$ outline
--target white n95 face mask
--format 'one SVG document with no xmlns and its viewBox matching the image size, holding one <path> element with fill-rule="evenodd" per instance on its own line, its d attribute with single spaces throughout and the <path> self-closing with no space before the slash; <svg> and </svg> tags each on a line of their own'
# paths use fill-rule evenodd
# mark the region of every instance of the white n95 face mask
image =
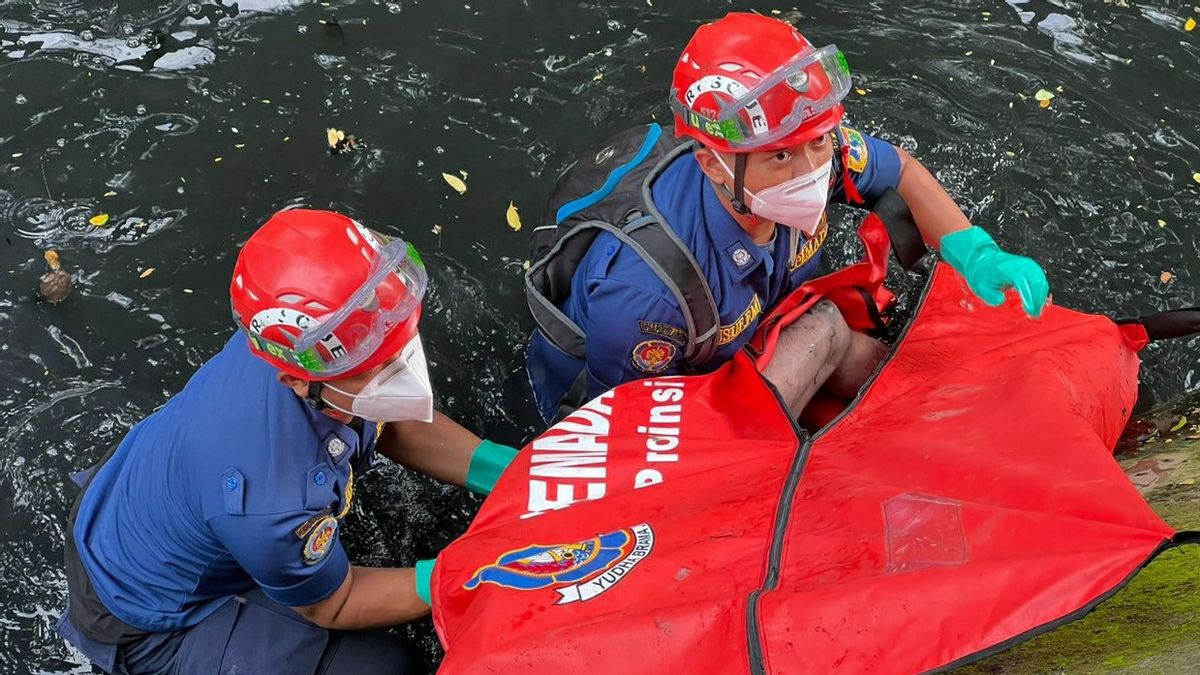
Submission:
<svg viewBox="0 0 1200 675">
<path fill-rule="evenodd" d="M 346 410 L 326 400 L 326 404 L 335 409 L 374 422 L 433 421 L 433 397 L 423 345 L 418 334 L 406 346 L 399 357 L 387 365 L 367 383 L 359 393 L 352 394 L 325 383 L 328 388 L 351 398 L 353 402 L 350 410 Z"/>
<path fill-rule="evenodd" d="M 753 214 L 779 224 L 799 229 L 810 237 L 815 234 L 828 203 L 829 181 L 832 170 L 832 158 L 826 164 L 813 171 L 794 178 L 756 193 L 744 190 L 749 199 L 747 205 Z M 713 154 L 729 175 L 734 175 L 718 153 Z"/>
</svg>

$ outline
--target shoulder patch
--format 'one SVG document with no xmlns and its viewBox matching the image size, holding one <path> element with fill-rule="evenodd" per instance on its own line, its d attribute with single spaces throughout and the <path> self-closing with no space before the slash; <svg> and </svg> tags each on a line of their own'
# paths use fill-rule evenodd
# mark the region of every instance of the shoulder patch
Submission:
<svg viewBox="0 0 1200 675">
<path fill-rule="evenodd" d="M 306 539 L 303 550 L 303 560 L 306 565 L 312 565 L 321 561 L 328 553 L 336 537 L 339 522 L 332 516 L 327 516 L 318 522 Z"/>
<path fill-rule="evenodd" d="M 859 131 L 850 127 L 842 126 L 838 129 L 844 141 L 846 151 L 844 155 L 847 167 L 851 171 L 855 173 L 861 173 L 866 169 L 868 162 L 868 150 L 866 141 Z"/>
<path fill-rule="evenodd" d="M 643 333 L 660 336 L 672 341 L 680 345 L 685 345 L 687 341 L 687 334 L 685 330 L 679 327 L 670 324 L 658 322 L 638 321 L 639 330 Z"/>
<path fill-rule="evenodd" d="M 634 348 L 631 357 L 631 363 L 636 370 L 647 374 L 659 373 L 667 369 L 677 352 L 677 348 L 674 344 L 661 340 L 648 340 L 640 343 Z"/>
</svg>

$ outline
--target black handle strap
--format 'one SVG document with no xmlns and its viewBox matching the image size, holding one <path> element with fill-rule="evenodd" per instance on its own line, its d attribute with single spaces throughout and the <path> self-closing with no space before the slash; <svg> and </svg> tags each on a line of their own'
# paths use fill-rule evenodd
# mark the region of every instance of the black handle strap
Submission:
<svg viewBox="0 0 1200 675">
<path fill-rule="evenodd" d="M 906 201 L 895 189 L 889 188 L 871 209 L 883 222 L 887 230 L 893 251 L 900 265 L 906 270 L 911 270 L 927 252 L 927 248 Z"/>
<path fill-rule="evenodd" d="M 1192 307 L 1166 311 L 1144 316 L 1134 319 L 1124 319 L 1115 321 L 1118 325 L 1134 323 L 1141 324 L 1145 329 L 1151 342 L 1184 337 L 1200 334 L 1200 307 Z"/>
</svg>

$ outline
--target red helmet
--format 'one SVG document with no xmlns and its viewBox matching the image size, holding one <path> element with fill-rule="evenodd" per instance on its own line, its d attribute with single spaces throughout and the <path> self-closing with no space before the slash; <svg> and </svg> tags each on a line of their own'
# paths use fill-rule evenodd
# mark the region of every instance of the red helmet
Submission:
<svg viewBox="0 0 1200 675">
<path fill-rule="evenodd" d="M 323 381 L 353 376 L 386 362 L 415 337 L 427 278 L 421 259 L 412 246 L 369 230 L 347 216 L 327 211 L 294 209 L 277 212 L 245 243 L 236 262 L 230 289 L 234 320 L 247 336 L 253 352 L 284 372 L 308 380 Z"/>
<path fill-rule="evenodd" d="M 752 13 L 730 13 L 722 19 L 700 26 L 684 50 L 674 70 L 670 101 L 675 117 L 676 135 L 689 135 L 712 149 L 740 153 L 775 150 L 804 143 L 832 130 L 843 119 L 842 101 L 850 89 L 850 72 L 844 56 L 833 44 L 817 50 L 790 23 Z"/>
</svg>

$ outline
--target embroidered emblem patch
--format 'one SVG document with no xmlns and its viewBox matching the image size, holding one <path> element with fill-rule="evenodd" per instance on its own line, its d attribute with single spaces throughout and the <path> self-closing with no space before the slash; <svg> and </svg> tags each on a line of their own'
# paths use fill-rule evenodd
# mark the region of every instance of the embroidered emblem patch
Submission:
<svg viewBox="0 0 1200 675">
<path fill-rule="evenodd" d="M 793 272 L 811 261 L 821 248 L 828 234 L 828 228 L 827 217 L 823 214 L 817 230 L 812 238 L 806 240 L 789 263 L 789 271 Z"/>
<path fill-rule="evenodd" d="M 641 332 L 653 335 L 657 335 L 673 341 L 681 345 L 687 344 L 687 334 L 683 329 L 673 325 L 664 323 L 643 321 L 639 321 L 638 325 Z"/>
<path fill-rule="evenodd" d="M 664 371 L 669 365 L 677 353 L 677 348 L 674 344 L 661 340 L 648 340 L 640 343 L 634 348 L 631 358 L 633 366 L 638 370 L 645 373 L 658 373 Z"/>
<path fill-rule="evenodd" d="M 723 346 L 732 342 L 754 323 L 762 313 L 762 305 L 761 300 L 756 293 L 752 299 L 749 305 L 740 317 L 732 324 L 722 326 L 719 333 L 719 345 Z"/>
<path fill-rule="evenodd" d="M 844 140 L 847 152 L 845 156 L 847 168 L 854 173 L 861 173 L 866 169 L 868 161 L 868 151 L 866 141 L 860 132 L 850 127 L 841 126 L 840 130 Z"/>
<path fill-rule="evenodd" d="M 744 267 L 751 262 L 752 258 L 751 254 L 743 247 L 738 246 L 731 251 L 731 257 L 735 265 L 740 268 Z"/>
<path fill-rule="evenodd" d="M 318 563 L 326 556 L 333 544 L 338 527 L 338 520 L 331 516 L 327 516 L 318 522 L 305 541 L 303 552 L 303 557 L 305 565 L 312 565 Z"/>
<path fill-rule="evenodd" d="M 552 545 L 534 545 L 504 553 L 494 563 L 480 568 L 462 588 L 473 591 L 483 583 L 490 583 L 501 587 L 520 590 L 535 590 L 554 587 L 559 596 L 555 604 L 560 605 L 576 602 L 585 602 L 611 589 L 631 572 L 636 565 L 651 554 L 654 542 L 654 532 L 647 523 L 634 526 L 575 543 Z"/>
</svg>

